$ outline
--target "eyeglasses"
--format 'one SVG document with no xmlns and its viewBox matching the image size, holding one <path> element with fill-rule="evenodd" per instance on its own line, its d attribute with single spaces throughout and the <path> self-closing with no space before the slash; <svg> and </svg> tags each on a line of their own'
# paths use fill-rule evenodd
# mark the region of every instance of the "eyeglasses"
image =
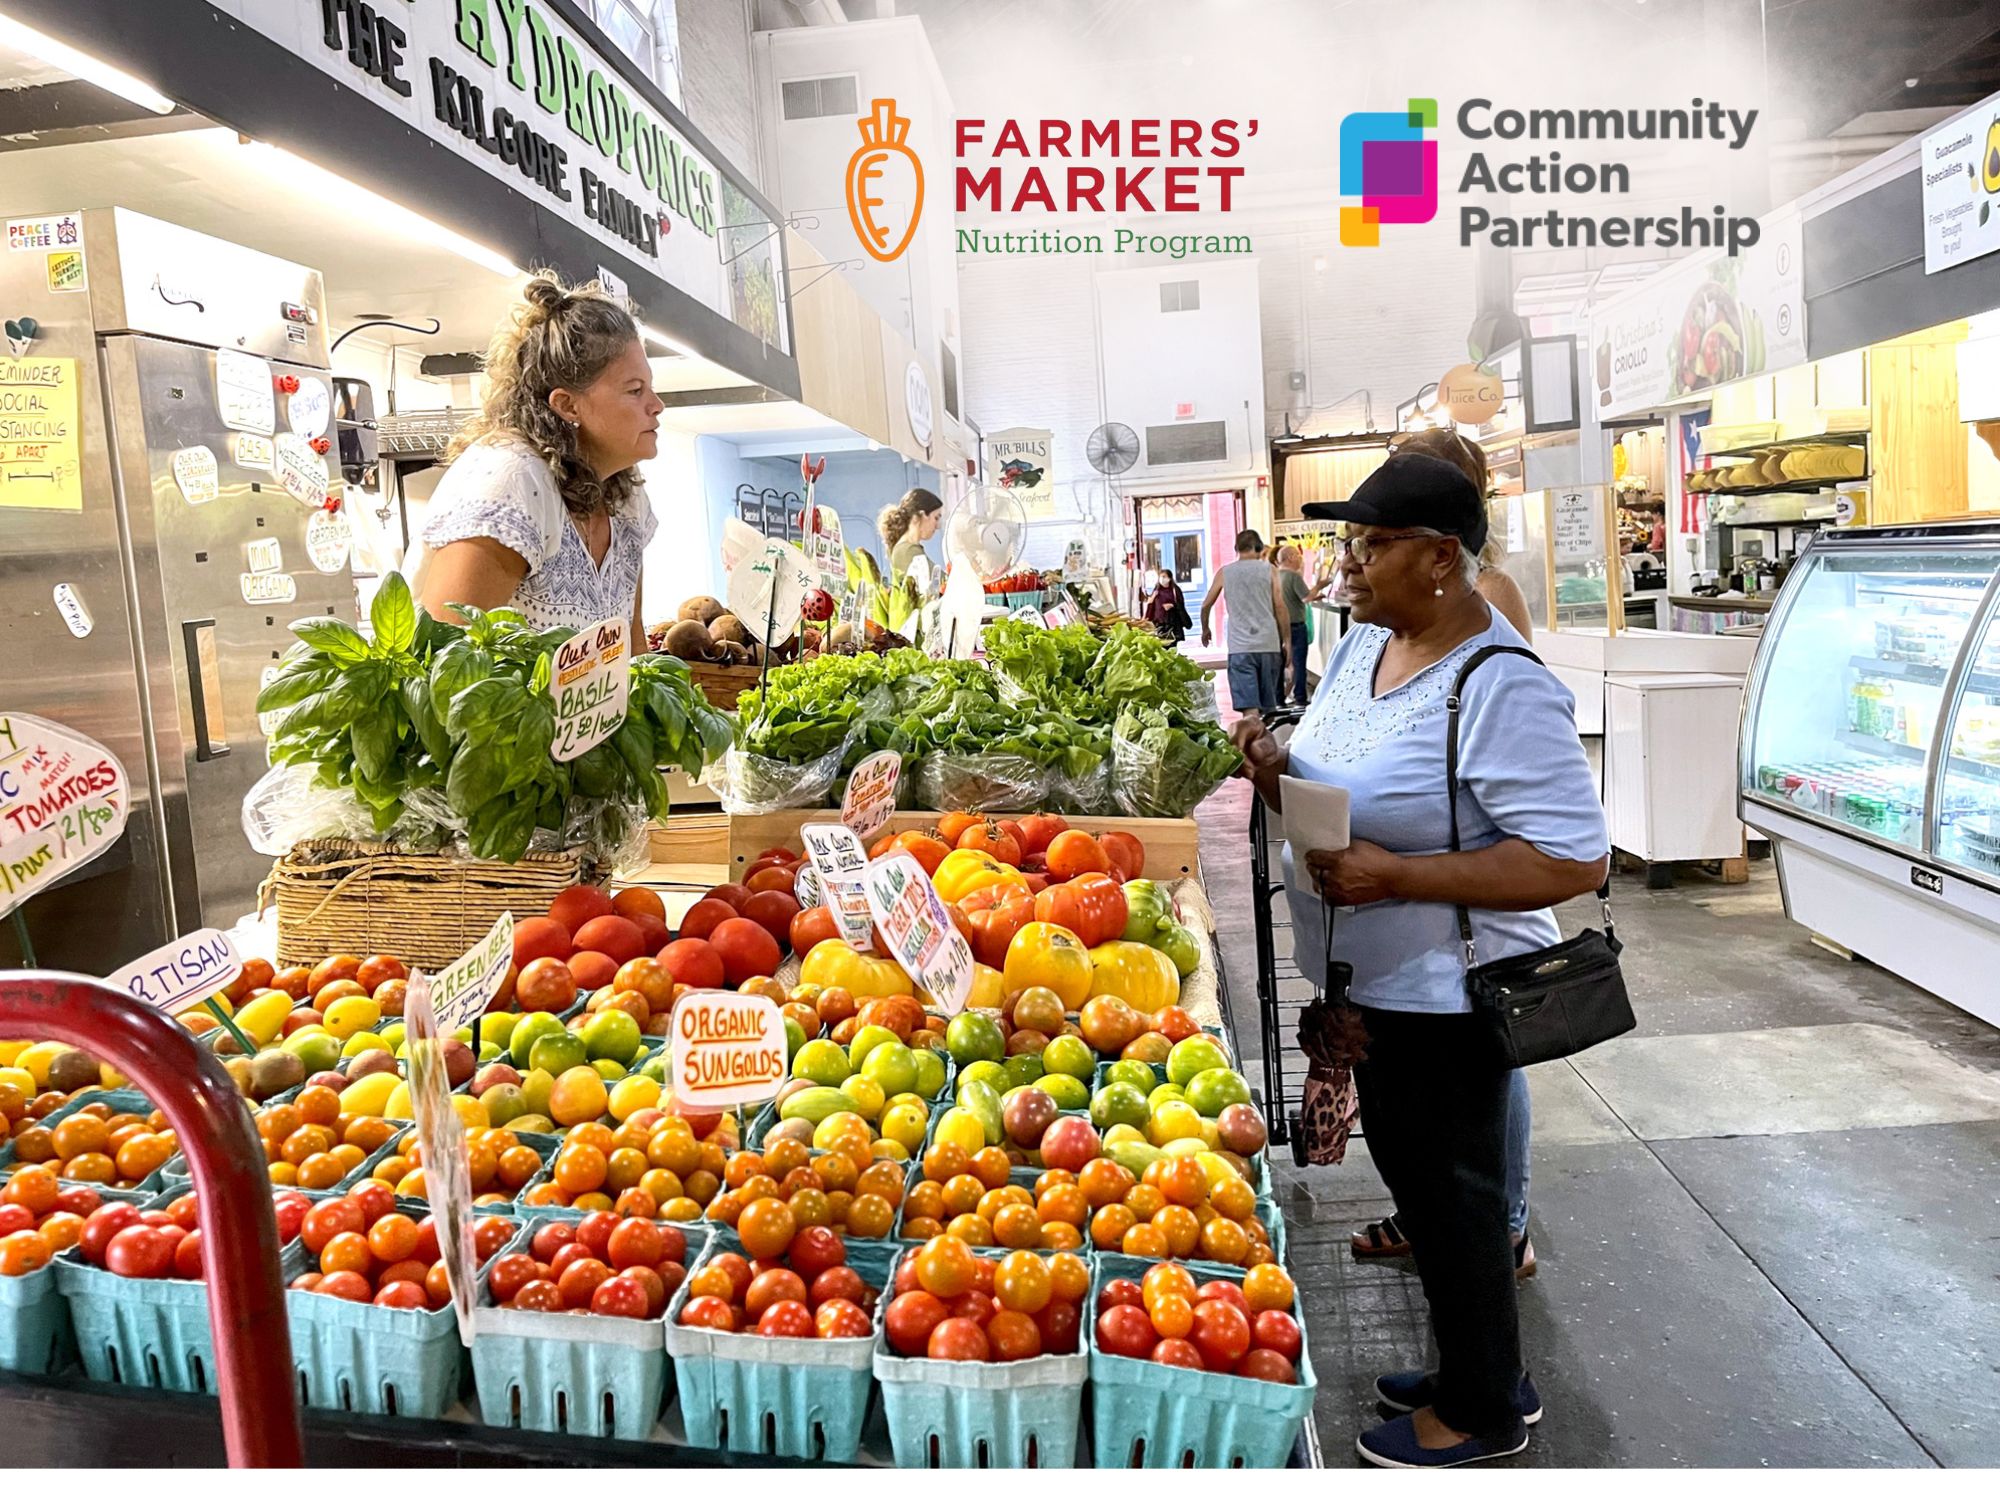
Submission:
<svg viewBox="0 0 2000 1500">
<path fill-rule="evenodd" d="M 1423 531 L 1406 531 L 1398 533 L 1388 533 L 1365 536 L 1350 536 L 1339 538 L 1335 544 L 1336 557 L 1351 556 L 1358 565 L 1366 567 L 1375 560 L 1377 549 L 1387 543 L 1408 539 L 1434 536 L 1435 533 Z"/>
</svg>

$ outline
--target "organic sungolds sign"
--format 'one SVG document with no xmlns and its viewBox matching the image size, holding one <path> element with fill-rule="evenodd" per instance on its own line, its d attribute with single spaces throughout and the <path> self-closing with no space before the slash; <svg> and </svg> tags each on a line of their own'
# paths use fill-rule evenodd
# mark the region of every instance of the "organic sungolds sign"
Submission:
<svg viewBox="0 0 2000 1500">
<path fill-rule="evenodd" d="M 787 1078 L 788 1061 L 784 1021 L 776 1004 L 764 996 L 698 990 L 681 997 L 672 1013 L 672 1087 L 676 1104 L 706 1108 L 762 1103 L 774 1097 Z"/>
</svg>

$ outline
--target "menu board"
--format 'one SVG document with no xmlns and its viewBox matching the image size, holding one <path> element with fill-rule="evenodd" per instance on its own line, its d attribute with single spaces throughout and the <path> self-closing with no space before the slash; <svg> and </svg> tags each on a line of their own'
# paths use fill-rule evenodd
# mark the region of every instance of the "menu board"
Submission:
<svg viewBox="0 0 2000 1500">
<path fill-rule="evenodd" d="M 1558 563 L 1600 560 L 1606 555 L 1604 500 L 1602 489 L 1587 487 L 1580 489 L 1551 491 L 1552 531 L 1554 555 Z"/>
</svg>

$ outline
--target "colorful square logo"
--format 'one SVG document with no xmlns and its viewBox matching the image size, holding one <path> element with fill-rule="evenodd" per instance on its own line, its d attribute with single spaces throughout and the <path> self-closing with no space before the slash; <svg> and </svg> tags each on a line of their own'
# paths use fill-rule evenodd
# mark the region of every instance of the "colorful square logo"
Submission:
<svg viewBox="0 0 2000 1500">
<path fill-rule="evenodd" d="M 1437 100 L 1411 98 L 1406 112 L 1353 112 L 1342 120 L 1339 141 L 1339 191 L 1341 198 L 1361 201 L 1340 206 L 1340 243 L 1351 246 L 1377 246 L 1382 224 L 1410 224 L 1430 222 L 1437 212 L 1437 142 L 1425 134 L 1437 128 Z"/>
</svg>

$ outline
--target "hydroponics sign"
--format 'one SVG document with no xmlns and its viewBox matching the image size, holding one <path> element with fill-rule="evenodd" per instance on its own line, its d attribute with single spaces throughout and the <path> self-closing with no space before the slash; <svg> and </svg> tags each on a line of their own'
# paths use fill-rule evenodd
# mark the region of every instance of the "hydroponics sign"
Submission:
<svg viewBox="0 0 2000 1500">
<path fill-rule="evenodd" d="M 1920 161 L 1926 275 L 1942 271 L 2000 249 L 2000 112 L 1989 101 L 1924 137 Z"/>
<path fill-rule="evenodd" d="M 1765 219 L 1757 243 L 1734 257 L 1720 251 L 1691 257 L 1592 312 L 1591 325 L 1596 413 L 1600 421 L 1681 402 L 1691 395 L 1750 376 L 1802 364 L 1807 358 L 1801 220 L 1794 210 Z"/>
<path fill-rule="evenodd" d="M 724 263 L 714 238 L 742 205 L 717 164 L 650 108 L 632 65 L 612 51 L 598 52 L 555 5 L 539 0 L 263 0 L 250 5 L 212 3 L 510 187 L 555 207 L 565 218 L 769 342 L 783 345 L 782 318 L 747 317 L 730 279 L 750 272 Z M 748 258 L 761 266 L 768 253 Z"/>
</svg>

